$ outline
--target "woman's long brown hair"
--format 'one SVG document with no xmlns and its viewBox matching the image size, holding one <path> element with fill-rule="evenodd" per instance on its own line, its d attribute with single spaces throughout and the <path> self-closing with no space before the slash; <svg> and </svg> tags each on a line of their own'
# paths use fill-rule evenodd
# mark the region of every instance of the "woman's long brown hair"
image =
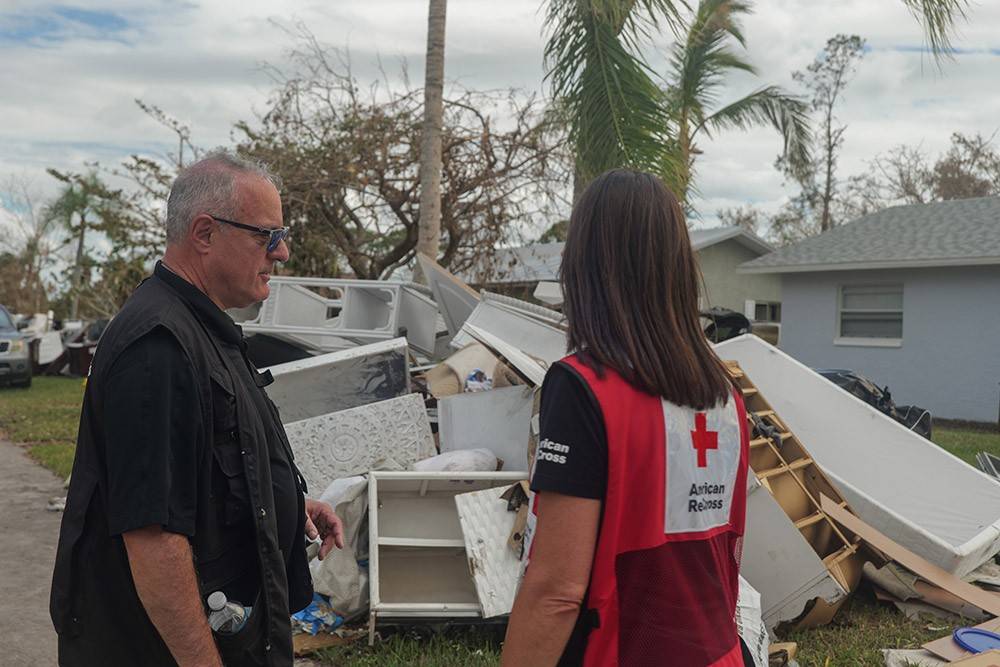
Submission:
<svg viewBox="0 0 1000 667">
<path fill-rule="evenodd" d="M 560 279 L 564 296 L 563 308 L 568 322 L 568 347 L 599 372 L 610 366 L 631 384 L 674 403 L 702 410 L 729 400 L 733 385 L 725 368 L 711 348 L 699 323 L 698 288 L 701 277 L 678 200 L 654 174 L 619 169 L 606 172 L 589 184 L 573 208 L 562 261 Z"/>
</svg>

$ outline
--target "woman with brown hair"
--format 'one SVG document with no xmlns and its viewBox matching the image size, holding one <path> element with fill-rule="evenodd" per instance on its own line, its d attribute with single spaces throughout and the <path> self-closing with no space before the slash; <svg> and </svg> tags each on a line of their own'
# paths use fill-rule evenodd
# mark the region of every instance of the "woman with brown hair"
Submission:
<svg viewBox="0 0 1000 667">
<path fill-rule="evenodd" d="M 743 667 L 743 659 L 734 619 L 742 534 L 744 530 L 748 442 L 743 400 L 704 336 L 698 322 L 698 270 L 680 206 L 671 192 L 653 174 L 613 169 L 594 180 L 581 195 L 572 214 L 560 272 L 571 355 L 549 368 L 542 390 L 539 443 L 532 472 L 533 523 L 528 565 L 510 619 L 501 663 L 505 667 L 563 666 L 606 667 L 616 666 Z"/>
</svg>

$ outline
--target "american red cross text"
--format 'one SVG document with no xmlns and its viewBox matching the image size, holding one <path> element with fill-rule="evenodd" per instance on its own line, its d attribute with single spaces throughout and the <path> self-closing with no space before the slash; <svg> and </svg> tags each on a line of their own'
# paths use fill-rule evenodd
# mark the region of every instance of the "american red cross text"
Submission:
<svg viewBox="0 0 1000 667">
<path fill-rule="evenodd" d="M 707 451 L 718 449 L 718 432 L 707 430 L 707 423 L 706 414 L 698 412 L 695 416 L 695 430 L 691 432 L 693 447 L 697 452 L 697 467 L 702 468 L 707 467 Z"/>
</svg>

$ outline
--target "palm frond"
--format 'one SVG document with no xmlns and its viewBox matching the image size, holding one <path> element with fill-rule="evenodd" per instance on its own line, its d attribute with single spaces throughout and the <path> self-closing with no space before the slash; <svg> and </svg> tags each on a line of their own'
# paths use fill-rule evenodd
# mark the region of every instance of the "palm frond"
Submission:
<svg viewBox="0 0 1000 667">
<path fill-rule="evenodd" d="M 800 98 L 786 93 L 777 86 L 768 86 L 752 93 L 716 111 L 706 118 L 702 126 L 696 128 L 695 132 L 703 128 L 707 130 L 742 129 L 770 125 L 781 134 L 784 143 L 783 150 L 784 157 L 794 164 L 805 164 L 810 160 L 811 146 L 811 133 L 809 123 L 809 108 L 806 102 Z"/>
<path fill-rule="evenodd" d="M 684 38 L 675 44 L 670 55 L 670 70 L 671 98 L 675 109 L 682 109 L 698 122 L 704 117 L 703 110 L 715 100 L 715 91 L 728 70 L 736 70 L 757 73 L 752 65 L 727 47 L 727 40 L 730 36 L 741 45 L 745 44 L 739 21 L 739 15 L 749 12 L 749 4 L 740 0 L 702 0 Z"/>
<path fill-rule="evenodd" d="M 928 41 L 932 51 L 937 58 L 949 53 L 951 43 L 950 38 L 957 19 L 966 17 L 966 8 L 970 5 L 969 0 L 903 0 L 904 4 L 923 26 Z"/>
<path fill-rule="evenodd" d="M 662 93 L 653 80 L 652 73 L 639 53 L 638 46 L 649 30 L 656 29 L 663 21 L 675 26 L 681 2 L 666 0 L 634 0 L 630 2 L 611 0 L 551 0 L 545 24 L 550 36 L 545 49 L 546 77 L 550 83 L 553 96 L 566 111 L 580 175 L 588 179 L 609 168 L 624 166 L 652 170 L 671 160 L 665 148 L 669 133 L 670 119 L 663 105 Z"/>
</svg>

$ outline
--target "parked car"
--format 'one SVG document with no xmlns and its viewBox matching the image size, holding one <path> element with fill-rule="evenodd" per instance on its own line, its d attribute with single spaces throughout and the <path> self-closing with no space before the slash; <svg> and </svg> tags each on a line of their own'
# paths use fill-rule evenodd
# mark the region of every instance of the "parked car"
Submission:
<svg viewBox="0 0 1000 667">
<path fill-rule="evenodd" d="M 901 423 L 911 430 L 926 438 L 931 440 L 932 428 L 932 416 L 929 411 L 917 406 L 897 406 L 893 401 L 888 386 L 880 387 L 867 378 L 851 370 L 837 369 L 815 369 L 818 373 L 860 399 Z"/>
<path fill-rule="evenodd" d="M 32 379 L 32 370 L 29 347 L 24 335 L 17 328 L 12 317 L 5 307 L 0 304 L 0 384 L 7 384 L 18 387 L 30 387 Z"/>
</svg>

